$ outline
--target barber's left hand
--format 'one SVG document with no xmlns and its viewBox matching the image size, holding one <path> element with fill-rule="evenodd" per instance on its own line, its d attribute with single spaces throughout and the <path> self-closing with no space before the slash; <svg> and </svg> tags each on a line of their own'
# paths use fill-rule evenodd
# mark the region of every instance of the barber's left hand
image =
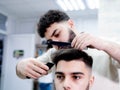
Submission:
<svg viewBox="0 0 120 90">
<path fill-rule="evenodd" d="M 77 35 L 76 36 L 73 40 L 71 44 L 72 46 L 73 47 L 77 49 L 83 50 L 84 49 L 89 48 L 87 47 L 91 48 L 95 48 L 100 50 L 103 49 L 103 46 L 105 43 L 106 42 L 101 39 L 97 37 L 91 35 L 87 33 L 83 32 L 84 33 L 81 33 Z"/>
</svg>

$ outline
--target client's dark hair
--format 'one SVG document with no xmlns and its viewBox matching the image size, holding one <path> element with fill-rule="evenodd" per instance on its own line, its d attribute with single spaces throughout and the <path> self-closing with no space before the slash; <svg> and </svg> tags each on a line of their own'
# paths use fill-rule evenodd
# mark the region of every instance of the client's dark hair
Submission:
<svg viewBox="0 0 120 90">
<path fill-rule="evenodd" d="M 69 20 L 70 18 L 67 14 L 61 11 L 57 10 L 50 10 L 47 12 L 42 16 L 41 17 L 38 24 L 38 34 L 42 37 L 44 37 L 46 30 L 50 25 L 56 22 L 59 23 L 60 22 Z"/>
<path fill-rule="evenodd" d="M 86 52 L 76 49 L 70 48 L 72 49 L 62 49 L 57 51 L 51 56 L 52 58 L 53 63 L 56 65 L 58 64 L 58 62 L 62 60 L 67 61 L 72 61 L 73 59 L 77 60 L 81 60 L 82 61 L 90 68 L 92 68 L 93 61 L 92 57 L 87 54 Z"/>
</svg>

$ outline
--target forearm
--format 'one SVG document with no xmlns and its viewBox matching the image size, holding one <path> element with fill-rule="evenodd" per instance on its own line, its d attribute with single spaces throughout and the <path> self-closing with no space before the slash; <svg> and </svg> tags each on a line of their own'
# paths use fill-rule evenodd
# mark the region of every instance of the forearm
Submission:
<svg viewBox="0 0 120 90">
<path fill-rule="evenodd" d="M 112 42 L 106 42 L 106 43 L 103 49 L 104 49 L 105 53 L 106 52 L 112 57 L 120 63 L 120 44 L 119 44 Z"/>
</svg>

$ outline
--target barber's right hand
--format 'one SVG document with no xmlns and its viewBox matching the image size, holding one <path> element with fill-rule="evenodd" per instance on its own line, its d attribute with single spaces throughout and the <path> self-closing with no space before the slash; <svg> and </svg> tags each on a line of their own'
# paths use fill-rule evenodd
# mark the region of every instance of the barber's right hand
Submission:
<svg viewBox="0 0 120 90">
<path fill-rule="evenodd" d="M 19 61 L 18 65 L 17 63 L 16 71 L 18 74 L 17 74 L 20 78 L 21 76 L 19 76 L 19 74 L 20 72 L 20 75 L 24 75 L 23 76 L 35 79 L 37 79 L 43 75 L 46 75 L 48 73 L 49 67 L 43 63 L 39 61 L 34 58 L 30 58 L 26 59 Z"/>
</svg>

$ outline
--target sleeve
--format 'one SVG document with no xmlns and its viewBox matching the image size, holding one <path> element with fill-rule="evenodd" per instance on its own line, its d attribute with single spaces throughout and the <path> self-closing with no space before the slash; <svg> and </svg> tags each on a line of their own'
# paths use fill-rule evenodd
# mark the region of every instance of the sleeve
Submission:
<svg viewBox="0 0 120 90">
<path fill-rule="evenodd" d="M 44 63 L 45 64 L 48 62 L 52 62 L 51 57 L 51 55 L 57 50 L 53 48 L 50 49 L 45 53 L 43 55 L 38 57 L 37 60 L 38 60 Z M 50 73 L 53 71 L 54 71 L 54 66 L 47 72 Z"/>
<path fill-rule="evenodd" d="M 37 58 L 37 60 L 38 60 L 46 64 L 48 62 L 52 62 L 51 58 L 51 54 L 53 54 L 56 50 L 53 48 L 50 49 L 42 55 Z"/>
</svg>

